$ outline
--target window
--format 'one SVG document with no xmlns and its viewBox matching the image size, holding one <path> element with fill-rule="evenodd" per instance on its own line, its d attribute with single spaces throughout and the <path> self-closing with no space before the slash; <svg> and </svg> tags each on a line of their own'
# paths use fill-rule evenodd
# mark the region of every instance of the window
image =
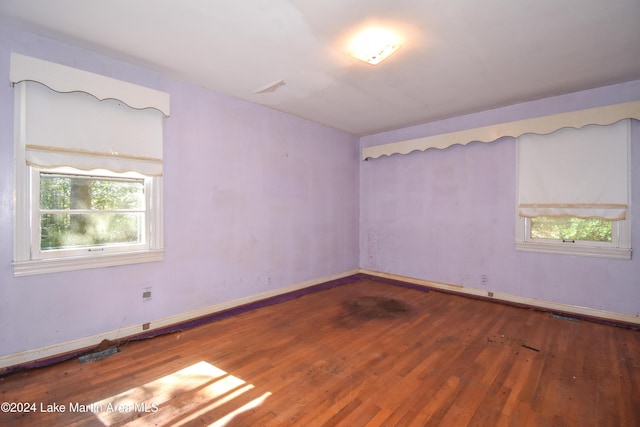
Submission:
<svg viewBox="0 0 640 427">
<path fill-rule="evenodd" d="M 597 218 L 556 217 L 537 217 L 530 219 L 530 230 L 528 234 L 532 239 L 550 239 L 573 243 L 576 241 L 581 241 L 597 243 L 609 243 L 613 242 L 613 238 L 612 231 L 614 223 L 613 221 Z"/>
<path fill-rule="evenodd" d="M 34 169 L 32 204 L 38 207 L 33 211 L 31 229 L 40 231 L 32 234 L 35 238 L 32 247 L 37 258 L 57 257 L 64 253 L 81 255 L 87 252 L 126 252 L 134 250 L 144 249 L 149 235 L 147 215 L 149 204 L 146 199 L 145 177 L 129 178 L 122 174 L 113 174 L 103 171 L 101 175 L 84 173 L 80 171 L 65 172 Z M 147 186 L 152 185 L 152 180 L 147 180 Z"/>
<path fill-rule="evenodd" d="M 624 120 L 609 126 L 586 126 L 580 129 L 565 128 L 548 135 L 527 134 L 518 138 L 517 147 L 518 201 L 516 239 L 517 250 L 628 259 L 631 257 L 630 234 L 630 176 L 629 155 L 630 149 L 629 120 Z"/>
<path fill-rule="evenodd" d="M 168 112 L 168 97 L 157 103 L 156 91 L 62 66 L 13 54 L 11 66 L 11 79 L 14 86 L 15 110 L 15 194 L 14 275 L 18 276 L 161 260 L 163 240 L 162 229 L 162 125 L 164 114 Z M 75 79 L 78 86 L 69 86 Z"/>
<path fill-rule="evenodd" d="M 602 257 L 627 259 L 631 258 L 630 239 L 628 221 L 623 220 L 613 221 L 594 218 L 558 217 L 519 218 L 517 234 L 521 236 L 517 243 L 517 249 L 525 251 Z"/>
</svg>

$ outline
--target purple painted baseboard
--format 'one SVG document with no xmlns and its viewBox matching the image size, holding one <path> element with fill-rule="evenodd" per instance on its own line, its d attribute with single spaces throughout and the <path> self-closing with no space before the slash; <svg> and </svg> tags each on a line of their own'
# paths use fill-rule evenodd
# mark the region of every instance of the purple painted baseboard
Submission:
<svg viewBox="0 0 640 427">
<path fill-rule="evenodd" d="M 183 322 L 135 335 L 123 338 L 113 342 L 113 345 L 119 345 L 129 342 L 137 341 L 186 330 L 254 310 L 259 308 L 281 303 L 313 293 L 355 282 L 362 279 L 364 275 L 357 274 L 333 280 L 305 288 L 250 303 Z M 91 347 L 38 360 L 4 368 L 0 372 L 0 376 L 5 376 L 15 372 L 49 366 L 94 352 L 97 347 Z"/>
<path fill-rule="evenodd" d="M 622 327 L 634 329 L 640 329 L 637 325 L 632 325 L 625 323 L 555 311 L 552 311 L 520 304 L 494 300 L 490 298 L 431 288 L 388 278 L 383 278 L 362 273 L 358 273 L 350 276 L 326 282 L 280 295 L 264 299 L 176 324 L 124 338 L 113 343 L 115 345 L 142 340 L 186 330 L 244 313 L 260 308 L 285 302 L 313 293 L 364 280 L 378 282 L 425 292 L 434 291 L 444 293 L 501 304 L 506 304 L 520 308 L 531 309 L 547 312 L 551 315 L 569 320 L 578 320 L 591 321 L 617 327 Z M 97 350 L 93 347 L 89 349 L 84 349 L 5 368 L 0 371 L 0 376 L 4 376 L 21 371 L 49 366 L 94 352 Z"/>
</svg>

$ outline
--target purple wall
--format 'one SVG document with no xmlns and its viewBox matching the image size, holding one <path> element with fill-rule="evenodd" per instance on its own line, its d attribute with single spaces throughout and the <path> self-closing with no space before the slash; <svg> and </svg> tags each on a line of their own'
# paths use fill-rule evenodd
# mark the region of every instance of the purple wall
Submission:
<svg viewBox="0 0 640 427">
<path fill-rule="evenodd" d="M 474 142 L 466 146 L 456 145 L 443 150 L 432 149 L 407 155 L 396 155 L 360 162 L 360 267 L 367 269 L 439 282 L 633 315 L 640 315 L 640 257 L 636 256 L 631 260 L 615 260 L 587 257 L 520 252 L 515 250 L 515 144 L 513 138 L 504 138 L 489 144 Z M 361 147 L 366 147 L 515 120 L 627 101 L 640 100 L 640 81 L 637 81 L 513 106 L 361 138 Z M 632 248 L 640 248 L 640 167 L 640 122 L 634 121 L 632 128 L 632 199 L 637 202 L 632 214 Z M 489 276 L 486 288 L 481 285 L 481 275 Z"/>
<path fill-rule="evenodd" d="M 360 162 L 356 137 L 253 104 L 226 97 L 154 72 L 59 42 L 0 26 L 0 79 L 7 83 L 0 86 L 0 357 L 104 333 L 351 270 L 358 267 L 480 289 L 480 275 L 488 275 L 490 290 L 635 315 L 640 311 L 640 264 L 637 257 L 629 261 L 517 252 L 514 247 L 515 177 L 515 146 L 509 137 L 490 144 L 477 143 Z M 14 51 L 170 92 L 172 115 L 165 123 L 165 258 L 162 262 L 17 278 L 13 278 L 13 95 L 8 83 L 9 53 Z M 640 81 L 547 99 L 361 138 L 362 147 L 582 108 L 640 99 Z M 640 166 L 640 124 L 633 123 L 633 168 Z M 633 247 L 640 247 L 640 207 L 633 212 Z M 640 201 L 640 174 L 633 174 L 633 198 Z M 142 289 L 151 286 L 154 299 L 142 302 Z"/>
<path fill-rule="evenodd" d="M 223 302 L 349 271 L 358 268 L 358 141 L 356 137 L 260 106 L 223 96 L 160 74 L 65 44 L 0 26 L 0 82 L 0 133 L 0 356 L 7 355 L 117 330 L 121 328 L 176 315 Z M 166 120 L 164 154 L 165 256 L 162 262 L 15 278 L 11 262 L 13 255 L 13 94 L 9 84 L 9 56 L 12 51 L 84 69 L 168 92 L 171 96 L 171 117 Z M 142 289 L 152 287 L 152 301 L 142 302 Z"/>
</svg>

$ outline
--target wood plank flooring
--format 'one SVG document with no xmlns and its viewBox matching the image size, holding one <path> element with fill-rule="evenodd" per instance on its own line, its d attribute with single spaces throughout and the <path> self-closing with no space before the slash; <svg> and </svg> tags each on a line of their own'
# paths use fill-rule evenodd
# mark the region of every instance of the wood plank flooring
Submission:
<svg viewBox="0 0 640 427">
<path fill-rule="evenodd" d="M 264 426 L 614 426 L 640 427 L 640 332 L 607 325 L 554 318 L 542 312 L 436 292 L 427 292 L 365 279 L 245 313 L 182 332 L 122 345 L 120 353 L 85 364 L 75 359 L 53 366 L 0 377 L 0 401 L 13 403 L 13 410 L 26 403 L 32 412 L 0 413 L 0 426 L 199 426 L 203 425 Z"/>
</svg>

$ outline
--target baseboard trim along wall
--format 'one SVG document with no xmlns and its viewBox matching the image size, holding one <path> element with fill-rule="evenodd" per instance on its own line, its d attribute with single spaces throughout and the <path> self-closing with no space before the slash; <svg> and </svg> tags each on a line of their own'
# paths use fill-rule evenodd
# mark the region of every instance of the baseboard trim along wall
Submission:
<svg viewBox="0 0 640 427">
<path fill-rule="evenodd" d="M 356 280 L 358 269 L 348 271 L 307 281 L 249 296 L 160 319 L 154 320 L 144 324 L 147 329 L 143 328 L 143 324 L 132 325 L 121 329 L 18 353 L 0 357 L 0 375 L 5 371 L 10 371 L 24 367 L 31 367 L 44 366 L 74 357 L 96 346 L 104 340 L 120 342 L 135 339 L 147 338 L 174 330 L 180 330 L 213 320 L 216 315 L 220 318 L 232 315 L 238 312 L 256 308 L 259 306 L 272 304 L 297 297 L 314 289 L 309 289 L 317 286 L 318 290 L 341 284 L 343 279 L 352 277 Z"/>
<path fill-rule="evenodd" d="M 19 369 L 44 366 L 79 356 L 95 347 L 104 340 L 119 342 L 148 338 L 165 333 L 186 329 L 218 319 L 231 316 L 249 310 L 299 297 L 304 294 L 358 280 L 364 276 L 407 285 L 418 288 L 431 289 L 538 309 L 572 315 L 597 321 L 610 322 L 621 326 L 640 327 L 640 317 L 632 315 L 548 301 L 498 292 L 443 283 L 366 269 L 356 269 L 241 298 L 153 321 L 143 325 L 139 324 L 113 331 L 0 357 L 0 375 Z"/>
<path fill-rule="evenodd" d="M 626 325 L 632 327 L 640 326 L 640 316 L 560 303 L 487 290 L 437 282 L 399 275 L 364 269 L 358 270 L 362 274 L 387 280 L 415 285 L 422 287 L 491 300 L 539 309 L 551 312 L 556 312 L 573 315 L 580 317 L 597 321 L 611 322 L 621 326 Z"/>
</svg>

